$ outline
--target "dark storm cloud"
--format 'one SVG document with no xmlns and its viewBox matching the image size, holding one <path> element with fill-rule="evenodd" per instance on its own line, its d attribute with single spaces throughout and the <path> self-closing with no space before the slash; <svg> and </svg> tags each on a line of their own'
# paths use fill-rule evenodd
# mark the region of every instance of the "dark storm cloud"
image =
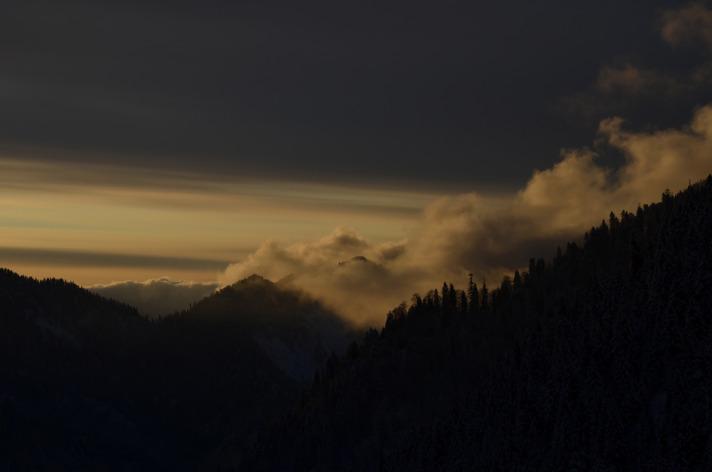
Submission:
<svg viewBox="0 0 712 472">
<path fill-rule="evenodd" d="M 681 9 L 668 11 L 664 13 L 663 20 L 662 34 L 664 39 L 674 46 L 678 46 L 682 44 L 701 43 L 712 52 L 712 10 L 702 2 L 696 2 L 688 5 Z"/>
<path fill-rule="evenodd" d="M 706 105 L 712 96 L 712 2 L 692 2 L 659 11 L 654 26 L 659 38 L 650 42 L 651 50 L 657 51 L 652 55 L 633 55 L 625 53 L 625 44 L 621 48 L 621 52 L 602 65 L 590 86 L 562 99 L 562 108 L 585 121 L 607 118 L 614 115 L 623 115 L 630 122 L 642 127 L 656 127 L 677 126 L 684 121 L 684 115 L 690 110 Z"/>
<path fill-rule="evenodd" d="M 504 185 L 524 182 L 532 167 L 546 168 L 561 147 L 571 147 L 587 140 L 600 117 L 573 123 L 554 106 L 563 94 L 571 94 L 586 87 L 610 58 L 625 54 L 631 59 L 656 57 L 660 33 L 655 28 L 661 11 L 680 5 L 673 0 L 574 2 L 563 1 L 457 2 L 223 2 L 58 2 L 4 1 L 0 29 L 0 147 L 4 154 L 146 163 L 198 170 L 204 168 L 275 177 L 351 180 L 400 180 L 439 181 L 463 187 L 494 181 Z"/>
</svg>

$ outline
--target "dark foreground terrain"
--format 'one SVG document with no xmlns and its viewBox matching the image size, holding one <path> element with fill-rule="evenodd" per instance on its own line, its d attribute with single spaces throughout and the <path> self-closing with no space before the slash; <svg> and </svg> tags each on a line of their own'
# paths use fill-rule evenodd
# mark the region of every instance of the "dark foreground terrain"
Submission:
<svg viewBox="0 0 712 472">
<path fill-rule="evenodd" d="M 318 365 L 324 363 L 330 353 L 341 351 L 354 332 L 314 300 L 255 276 L 226 288 L 192 306 L 189 310 L 154 322 L 139 315 L 135 309 L 103 298 L 62 280 L 38 281 L 0 270 L 0 470 L 171 470 L 216 469 L 224 456 L 235 462 L 264 424 L 275 419 L 291 407 Z M 229 444 L 229 454 L 221 450 Z"/>
<path fill-rule="evenodd" d="M 6 271 L 0 273 L 0 467 L 4 470 L 250 470 L 299 471 L 371 470 L 416 471 L 449 470 L 535 471 L 712 470 L 712 177 L 674 196 L 666 193 L 661 202 L 616 216 L 589 231 L 581 241 L 559 249 L 551 260 L 531 259 L 528 270 L 514 275 L 491 290 L 473 283 L 462 292 L 447 284 L 391 311 L 382 330 L 371 330 L 344 350 L 352 333 L 317 302 L 256 277 L 226 288 L 181 314 L 150 322 L 128 306 L 112 302 L 61 281 L 34 281 Z"/>
<path fill-rule="evenodd" d="M 266 433 L 246 470 L 398 470 L 421 471 L 445 470 L 544 471 L 712 470 L 712 177 L 675 196 L 664 194 L 662 202 L 611 218 L 586 234 L 581 245 L 570 243 L 550 261 L 531 259 L 527 273 L 516 273 L 488 294 L 483 287 L 471 286 L 468 294 L 444 286 L 390 312 L 382 331 L 370 333 L 344 357 L 322 369 L 310 392 L 291 416 Z"/>
</svg>

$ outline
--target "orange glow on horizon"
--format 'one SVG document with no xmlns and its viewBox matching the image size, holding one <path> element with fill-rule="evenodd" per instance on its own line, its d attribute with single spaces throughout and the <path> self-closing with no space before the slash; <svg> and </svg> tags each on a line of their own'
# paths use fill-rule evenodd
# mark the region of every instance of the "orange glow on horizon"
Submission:
<svg viewBox="0 0 712 472">
<path fill-rule="evenodd" d="M 268 238 L 287 242 L 311 238 L 329 232 L 336 226 L 351 226 L 375 241 L 400 238 L 433 195 L 375 189 L 288 182 L 243 181 L 175 173 L 151 173 L 144 169 L 0 159 L 0 265 L 34 277 L 63 277 L 85 285 L 130 279 L 137 280 L 167 276 L 179 279 L 201 281 L 215 280 L 218 271 L 213 263 L 206 267 L 170 267 L 166 263 L 157 268 L 131 262 L 103 265 L 95 260 L 90 264 L 82 265 L 81 259 L 68 265 L 51 257 L 38 261 L 46 251 L 70 251 L 100 254 L 137 254 L 151 257 L 204 259 L 210 261 L 235 262 Z M 12 254 L 13 248 L 38 252 L 37 256 L 26 261 Z"/>
</svg>

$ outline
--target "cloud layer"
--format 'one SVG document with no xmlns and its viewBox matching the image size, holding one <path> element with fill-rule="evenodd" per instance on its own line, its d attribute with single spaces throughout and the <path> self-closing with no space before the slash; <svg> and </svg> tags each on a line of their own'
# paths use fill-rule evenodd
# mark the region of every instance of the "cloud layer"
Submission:
<svg viewBox="0 0 712 472">
<path fill-rule="evenodd" d="M 160 278 L 142 282 L 126 281 L 86 287 L 90 290 L 100 295 L 126 303 L 135 307 L 143 314 L 150 317 L 158 317 L 167 315 L 186 308 L 191 304 L 213 293 L 218 286 L 216 283 L 202 283 L 175 281 L 168 278 Z"/>
<path fill-rule="evenodd" d="M 378 323 L 387 309 L 418 291 L 433 287 L 444 279 L 464 282 L 467 272 L 473 272 L 479 278 L 487 277 L 494 283 L 502 274 L 526 265 L 529 257 L 550 255 L 558 244 L 580 237 L 583 231 L 607 217 L 610 211 L 633 210 L 640 204 L 657 201 L 664 190 L 679 190 L 712 172 L 712 106 L 706 106 L 696 112 L 688 127 L 648 132 L 627 131 L 621 118 L 604 119 L 599 128 L 599 147 L 623 153 L 625 161 L 618 169 L 611 169 L 599 164 L 600 152 L 590 149 L 563 151 L 560 162 L 548 169 L 535 172 L 523 188 L 510 195 L 489 196 L 471 193 L 437 199 L 426 207 L 417 227 L 405 240 L 376 244 L 365 239 L 353 230 L 340 228 L 321 239 L 293 244 L 282 244 L 273 240 L 264 242 L 259 249 L 240 262 L 231 265 L 220 280 L 221 284 L 231 283 L 256 272 L 277 281 L 286 277 L 288 282 L 317 296 L 358 322 Z"/>
</svg>

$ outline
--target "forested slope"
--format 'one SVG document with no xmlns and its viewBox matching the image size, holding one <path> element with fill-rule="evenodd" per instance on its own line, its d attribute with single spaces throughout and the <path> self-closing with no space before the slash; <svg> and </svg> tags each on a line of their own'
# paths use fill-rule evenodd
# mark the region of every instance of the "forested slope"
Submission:
<svg viewBox="0 0 712 472">
<path fill-rule="evenodd" d="M 463 292 L 446 285 L 390 312 L 382 330 L 370 332 L 343 357 L 333 357 L 316 377 L 312 387 L 293 414 L 264 434 L 245 470 L 398 470 L 421 471 L 444 470 L 711 470 L 712 462 L 712 176 L 676 195 L 664 194 L 661 202 L 616 216 L 589 231 L 581 241 L 559 249 L 551 260 L 530 260 L 528 271 L 513 274 L 492 291 L 473 283 Z"/>
<path fill-rule="evenodd" d="M 339 349 L 352 334 L 349 327 L 315 301 L 256 276 L 237 283 L 205 299 L 184 312 L 153 321 L 141 317 L 134 308 L 102 298 L 62 279 L 39 281 L 0 270 L 0 470 L 212 470 L 224 463 L 239 463 L 242 449 L 250 444 L 265 422 L 273 421 L 294 404 L 305 382 L 331 349 Z M 220 452 L 229 445 L 229 454 Z M 297 357 L 299 362 L 286 362 Z"/>
</svg>

